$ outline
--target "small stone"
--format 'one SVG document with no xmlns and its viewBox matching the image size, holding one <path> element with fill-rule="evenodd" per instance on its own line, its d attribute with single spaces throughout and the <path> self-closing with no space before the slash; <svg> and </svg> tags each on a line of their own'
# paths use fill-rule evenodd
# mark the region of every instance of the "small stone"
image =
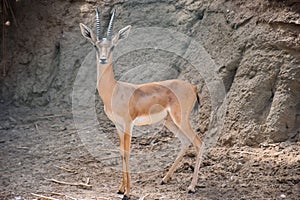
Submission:
<svg viewBox="0 0 300 200">
<path fill-rule="evenodd" d="M 261 143 L 260 146 L 264 148 L 269 147 L 269 144 L 265 143 Z"/>
<path fill-rule="evenodd" d="M 249 76 L 249 77 L 251 80 L 254 76 L 255 78 L 256 72 L 254 71 L 250 71 Z"/>
<path fill-rule="evenodd" d="M 279 149 L 283 149 L 288 147 L 289 143 L 287 142 L 283 142 L 279 144 Z"/>
<path fill-rule="evenodd" d="M 286 198 L 286 195 L 285 194 L 281 194 L 280 197 L 282 198 Z"/>
</svg>

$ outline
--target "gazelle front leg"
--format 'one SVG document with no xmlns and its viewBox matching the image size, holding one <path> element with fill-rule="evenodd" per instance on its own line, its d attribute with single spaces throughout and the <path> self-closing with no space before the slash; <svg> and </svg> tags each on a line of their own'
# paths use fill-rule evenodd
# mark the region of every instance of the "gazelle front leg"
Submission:
<svg viewBox="0 0 300 200">
<path fill-rule="evenodd" d="M 125 167 L 126 163 L 125 165 L 124 152 L 124 136 L 122 131 L 121 131 L 117 128 L 118 135 L 119 139 L 120 147 L 120 152 L 122 160 L 122 179 L 121 184 L 119 188 L 118 194 L 124 194 L 125 192 L 126 178 Z"/>
<path fill-rule="evenodd" d="M 121 193 L 124 192 L 124 196 L 123 196 L 122 200 L 127 200 L 129 199 L 130 187 L 131 180 L 130 176 L 129 161 L 130 151 L 131 141 L 131 126 L 126 126 L 130 128 L 125 128 L 122 135 L 120 135 L 120 144 L 122 159 L 122 181 L 119 192 Z M 121 146 L 121 142 L 122 140 L 122 144 Z M 124 191 L 125 188 L 125 193 Z"/>
</svg>

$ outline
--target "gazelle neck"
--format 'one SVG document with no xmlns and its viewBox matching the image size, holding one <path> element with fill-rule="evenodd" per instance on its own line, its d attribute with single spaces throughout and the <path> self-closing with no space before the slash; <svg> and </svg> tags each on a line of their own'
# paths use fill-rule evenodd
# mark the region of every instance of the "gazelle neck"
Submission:
<svg viewBox="0 0 300 200">
<path fill-rule="evenodd" d="M 112 62 L 108 62 L 107 64 L 103 65 L 97 64 L 97 86 L 98 92 L 104 104 L 105 105 L 109 107 L 110 107 L 112 94 L 113 94 L 114 88 L 116 86 L 117 82 L 114 77 L 113 67 Z"/>
</svg>

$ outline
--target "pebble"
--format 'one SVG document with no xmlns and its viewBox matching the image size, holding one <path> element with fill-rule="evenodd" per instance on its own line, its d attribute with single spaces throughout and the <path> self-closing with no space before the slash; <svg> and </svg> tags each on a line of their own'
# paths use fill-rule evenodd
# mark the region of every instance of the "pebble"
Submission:
<svg viewBox="0 0 300 200">
<path fill-rule="evenodd" d="M 281 194 L 280 197 L 282 198 L 286 198 L 286 195 L 285 194 Z"/>
</svg>

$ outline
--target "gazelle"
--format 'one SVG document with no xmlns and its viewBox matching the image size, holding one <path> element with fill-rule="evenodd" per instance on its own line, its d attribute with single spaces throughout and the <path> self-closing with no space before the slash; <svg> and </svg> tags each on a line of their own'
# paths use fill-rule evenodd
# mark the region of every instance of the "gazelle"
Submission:
<svg viewBox="0 0 300 200">
<path fill-rule="evenodd" d="M 129 199 L 130 187 L 130 181 L 129 158 L 130 153 L 131 137 L 133 126 L 149 125 L 160 121 L 165 120 L 165 126 L 181 140 L 181 149 L 175 161 L 167 173 L 162 180 L 162 183 L 167 183 L 172 176 L 176 168 L 182 159 L 188 147 L 192 143 L 197 153 L 196 160 L 192 182 L 188 188 L 189 192 L 195 192 L 195 186 L 197 183 L 199 169 L 204 145 L 202 141 L 196 133 L 192 129 L 189 121 L 189 117 L 193 107 L 199 105 L 199 99 L 196 86 L 180 80 L 170 80 L 138 85 L 128 83 L 115 80 L 114 75 L 112 61 L 112 53 L 114 48 L 119 42 L 127 37 L 132 26 L 127 26 L 119 31 L 113 38 L 112 32 L 115 15 L 115 9 L 113 12 L 109 24 L 106 38 L 104 38 L 101 32 L 101 27 L 98 7 L 96 10 L 96 19 L 97 35 L 85 25 L 80 22 L 81 34 L 92 43 L 96 50 L 97 74 L 97 86 L 98 92 L 104 104 L 104 110 L 109 119 L 115 124 L 119 138 L 120 150 L 122 158 L 122 180 L 118 193 L 124 194 L 123 200 Z"/>
</svg>

